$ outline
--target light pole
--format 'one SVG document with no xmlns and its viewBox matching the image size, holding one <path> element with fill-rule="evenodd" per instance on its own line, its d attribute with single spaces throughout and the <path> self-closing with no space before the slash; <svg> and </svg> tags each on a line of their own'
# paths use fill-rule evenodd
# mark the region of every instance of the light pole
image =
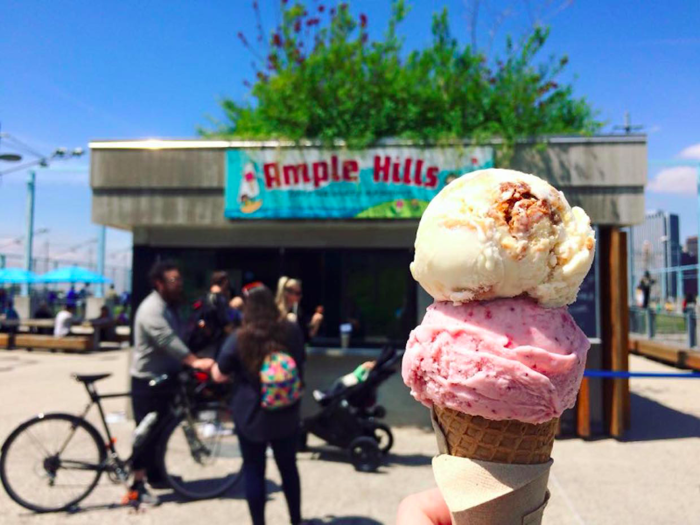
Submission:
<svg viewBox="0 0 700 525">
<path fill-rule="evenodd" d="M 32 271 L 32 255 L 33 241 L 34 219 L 35 185 L 36 177 L 35 170 L 30 171 L 27 183 L 27 197 L 26 220 L 26 230 L 25 255 L 25 270 Z M 29 296 L 29 283 L 22 283 L 22 296 Z"/>
<path fill-rule="evenodd" d="M 102 225 L 99 227 L 98 240 L 98 248 L 97 271 L 98 275 L 104 276 L 105 272 L 105 258 L 106 236 L 106 227 Z M 101 299 L 104 295 L 104 283 L 97 283 L 95 296 Z"/>
<path fill-rule="evenodd" d="M 81 148 L 75 148 L 70 151 L 62 147 L 58 148 L 48 157 L 41 154 L 30 148 L 8 133 L 0 133 L 0 138 L 7 139 L 15 143 L 33 155 L 36 159 L 28 163 L 0 172 L 0 176 L 35 166 L 47 167 L 52 160 L 75 158 L 82 156 L 85 151 Z M 32 271 L 32 260 L 34 212 L 36 177 L 36 171 L 30 170 L 27 185 L 26 235 L 25 256 L 24 268 L 28 271 Z M 27 283 L 22 285 L 22 295 L 29 296 L 30 285 Z"/>
<path fill-rule="evenodd" d="M 28 187 L 32 187 L 28 193 L 27 206 L 27 230 L 25 246 L 25 269 L 28 271 L 32 271 L 33 241 L 34 236 L 49 232 L 48 228 L 43 228 L 36 231 L 34 229 L 34 209 L 33 186 L 35 182 L 35 175 L 32 170 L 28 183 Z M 29 283 L 22 283 L 22 295 L 29 295 Z"/>
<path fill-rule="evenodd" d="M 4 154 L 0 154 L 0 160 L 10 162 L 17 162 L 21 160 L 22 156 L 18 154 L 6 153 Z"/>
</svg>

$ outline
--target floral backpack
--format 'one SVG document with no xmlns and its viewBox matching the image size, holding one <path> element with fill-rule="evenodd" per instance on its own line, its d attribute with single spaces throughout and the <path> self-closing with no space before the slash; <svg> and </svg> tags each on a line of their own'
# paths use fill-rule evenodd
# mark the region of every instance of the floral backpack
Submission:
<svg viewBox="0 0 700 525">
<path fill-rule="evenodd" d="M 265 358 L 260 371 L 261 399 L 260 404 L 263 409 L 272 411 L 288 407 L 299 401 L 303 392 L 303 387 L 298 368 L 294 359 L 289 355 L 283 352 L 273 352 Z"/>
</svg>

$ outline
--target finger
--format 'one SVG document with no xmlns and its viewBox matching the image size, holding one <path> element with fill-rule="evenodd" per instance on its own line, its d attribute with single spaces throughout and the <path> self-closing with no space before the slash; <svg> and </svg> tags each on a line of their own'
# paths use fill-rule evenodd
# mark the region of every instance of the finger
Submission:
<svg viewBox="0 0 700 525">
<path fill-rule="evenodd" d="M 412 495 L 404 499 L 400 505 L 398 511 L 396 525 L 451 525 L 451 516 L 439 489 L 435 488 L 427 491 Z"/>
</svg>

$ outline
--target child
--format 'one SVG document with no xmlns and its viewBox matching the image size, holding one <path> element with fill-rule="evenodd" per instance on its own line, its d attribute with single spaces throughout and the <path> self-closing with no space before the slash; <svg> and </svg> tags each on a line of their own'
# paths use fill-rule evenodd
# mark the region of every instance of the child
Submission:
<svg viewBox="0 0 700 525">
<path fill-rule="evenodd" d="M 319 402 L 325 398 L 335 395 L 344 389 L 354 386 L 367 380 L 369 374 L 376 364 L 376 361 L 368 361 L 363 363 L 352 372 L 341 377 L 335 381 L 329 389 L 325 392 L 316 389 L 313 393 L 314 399 Z"/>
</svg>

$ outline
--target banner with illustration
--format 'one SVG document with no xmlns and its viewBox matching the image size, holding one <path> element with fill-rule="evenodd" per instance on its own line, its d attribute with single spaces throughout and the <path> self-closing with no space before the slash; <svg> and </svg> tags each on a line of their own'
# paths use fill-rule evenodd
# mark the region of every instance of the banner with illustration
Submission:
<svg viewBox="0 0 700 525">
<path fill-rule="evenodd" d="M 458 146 L 429 148 L 407 147 L 384 147 L 359 150 L 332 150 L 316 148 L 302 148 L 232 149 L 227 151 L 226 165 L 225 216 L 230 219 L 414 219 L 420 218 L 431 199 L 450 181 L 465 173 L 493 166 L 493 150 L 489 147 L 474 147 Z"/>
</svg>

